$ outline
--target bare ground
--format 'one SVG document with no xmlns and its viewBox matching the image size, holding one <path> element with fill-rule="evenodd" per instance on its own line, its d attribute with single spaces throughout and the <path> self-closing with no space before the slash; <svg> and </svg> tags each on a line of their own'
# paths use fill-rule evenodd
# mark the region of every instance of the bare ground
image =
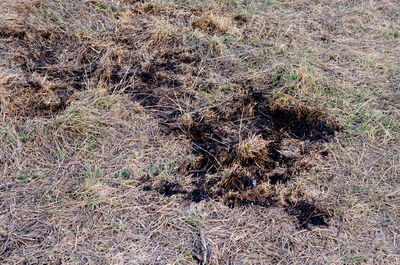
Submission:
<svg viewBox="0 0 400 265">
<path fill-rule="evenodd" d="M 0 2 L 0 263 L 5 264 L 398 264 L 400 260 L 399 224 L 400 160 L 400 7 L 397 1 L 119 1 L 20 0 Z"/>
</svg>

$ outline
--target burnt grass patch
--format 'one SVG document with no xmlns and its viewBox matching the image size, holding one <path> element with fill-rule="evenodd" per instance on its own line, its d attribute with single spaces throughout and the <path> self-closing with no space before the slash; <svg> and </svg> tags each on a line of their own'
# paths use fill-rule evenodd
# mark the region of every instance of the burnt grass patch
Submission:
<svg viewBox="0 0 400 265">
<path fill-rule="evenodd" d="M 16 115 L 29 117 L 54 115 L 64 110 L 67 106 L 72 95 L 77 91 L 85 90 L 89 82 L 97 82 L 94 77 L 98 78 L 100 68 L 97 62 L 102 55 L 96 52 L 87 45 L 83 43 L 76 38 L 60 32 L 45 30 L 38 30 L 31 27 L 27 27 L 23 29 L 13 28 L 4 26 L 0 28 L 0 41 L 9 47 L 10 55 L 5 63 L 18 71 L 23 78 L 13 80 L 9 80 L 6 84 L 6 90 L 16 96 L 9 99 L 13 106 L 12 115 Z"/>
<path fill-rule="evenodd" d="M 134 76 L 136 87 L 128 91 L 132 99 L 141 103 L 159 122 L 165 134 L 184 135 L 191 139 L 193 154 L 196 160 L 190 160 L 179 168 L 179 173 L 190 177 L 191 185 L 185 185 L 165 179 L 145 186 L 147 190 L 156 190 L 167 197 L 179 193 L 187 200 L 198 202 L 209 199 L 220 200 L 230 207 L 253 205 L 266 207 L 283 206 L 287 213 L 296 217 L 300 228 L 307 228 L 311 225 L 325 226 L 330 215 L 329 211 L 320 207 L 299 195 L 294 199 L 285 198 L 285 202 L 279 200 L 275 187 L 291 180 L 293 176 L 309 168 L 307 158 L 313 153 L 327 154 L 324 144 L 333 138 L 337 127 L 320 111 L 304 105 L 298 105 L 291 107 L 279 103 L 271 96 L 266 93 L 245 85 L 226 99 L 206 104 L 203 97 L 199 96 L 199 88 L 189 91 L 185 91 L 185 82 L 178 78 L 183 71 L 178 65 L 179 58 L 162 65 L 154 61 L 150 72 L 139 68 Z M 143 182 L 148 183 L 155 179 L 147 176 Z"/>
</svg>

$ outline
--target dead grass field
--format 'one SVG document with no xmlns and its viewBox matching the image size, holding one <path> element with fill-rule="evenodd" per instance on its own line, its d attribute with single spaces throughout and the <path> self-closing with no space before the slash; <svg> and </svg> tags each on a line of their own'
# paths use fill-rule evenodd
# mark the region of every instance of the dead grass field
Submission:
<svg viewBox="0 0 400 265">
<path fill-rule="evenodd" d="M 0 264 L 400 264 L 400 4 L 397 0 L 374 1 L 233 0 L 207 1 L 160 0 L 152 1 L 117 0 L 2 0 L 0 6 Z"/>
</svg>

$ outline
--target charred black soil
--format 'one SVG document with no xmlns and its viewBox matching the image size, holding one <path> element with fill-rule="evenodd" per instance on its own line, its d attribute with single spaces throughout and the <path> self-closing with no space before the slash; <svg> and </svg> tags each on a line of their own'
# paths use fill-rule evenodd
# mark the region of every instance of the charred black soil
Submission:
<svg viewBox="0 0 400 265">
<path fill-rule="evenodd" d="M 326 219 L 330 216 L 329 211 L 317 207 L 315 203 L 307 201 L 300 196 L 295 200 L 287 198 L 285 202 L 279 201 L 275 186 L 284 184 L 297 174 L 309 168 L 307 160 L 312 153 L 328 154 L 324 143 L 329 142 L 338 128 L 319 110 L 300 104 L 291 107 L 278 103 L 268 92 L 258 91 L 247 85 L 237 84 L 238 89 L 231 93 L 227 100 L 205 104 L 199 88 L 189 91 L 185 90 L 184 83 L 177 80 L 183 70 L 170 62 L 163 64 L 153 64 L 159 67 L 151 67 L 152 71 L 139 70 L 132 77 L 137 79 L 138 86 L 126 92 L 130 94 L 133 100 L 138 101 L 158 120 L 165 134 L 184 135 L 192 141 L 192 152 L 195 157 L 180 167 L 179 173 L 191 176 L 191 186 L 184 186 L 179 183 L 163 180 L 154 184 L 147 185 L 148 190 L 152 186 L 162 194 L 166 196 L 181 194 L 188 200 L 197 202 L 207 199 L 219 200 L 232 207 L 252 204 L 267 207 L 282 205 L 288 213 L 296 217 L 301 228 L 306 228 L 309 224 L 318 225 L 327 225 Z M 155 181 L 151 178 L 146 178 L 143 182 Z M 197 60 L 189 62 L 195 65 Z M 215 89 L 211 87 L 208 91 Z"/>
</svg>

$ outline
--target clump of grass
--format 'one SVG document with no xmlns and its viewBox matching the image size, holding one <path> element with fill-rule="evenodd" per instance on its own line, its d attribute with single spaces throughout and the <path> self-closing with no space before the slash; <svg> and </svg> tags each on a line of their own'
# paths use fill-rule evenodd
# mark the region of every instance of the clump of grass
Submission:
<svg viewBox="0 0 400 265">
<path fill-rule="evenodd" d="M 216 15 L 214 14 L 207 14 L 202 16 L 196 21 L 191 25 L 195 28 L 208 32 L 226 32 L 232 29 L 232 22 L 230 18 Z"/>
<path fill-rule="evenodd" d="M 241 159 L 245 160 L 252 159 L 261 158 L 266 155 L 266 151 L 269 143 L 261 137 L 258 135 L 253 135 L 239 144 L 238 151 L 238 155 Z"/>
</svg>

